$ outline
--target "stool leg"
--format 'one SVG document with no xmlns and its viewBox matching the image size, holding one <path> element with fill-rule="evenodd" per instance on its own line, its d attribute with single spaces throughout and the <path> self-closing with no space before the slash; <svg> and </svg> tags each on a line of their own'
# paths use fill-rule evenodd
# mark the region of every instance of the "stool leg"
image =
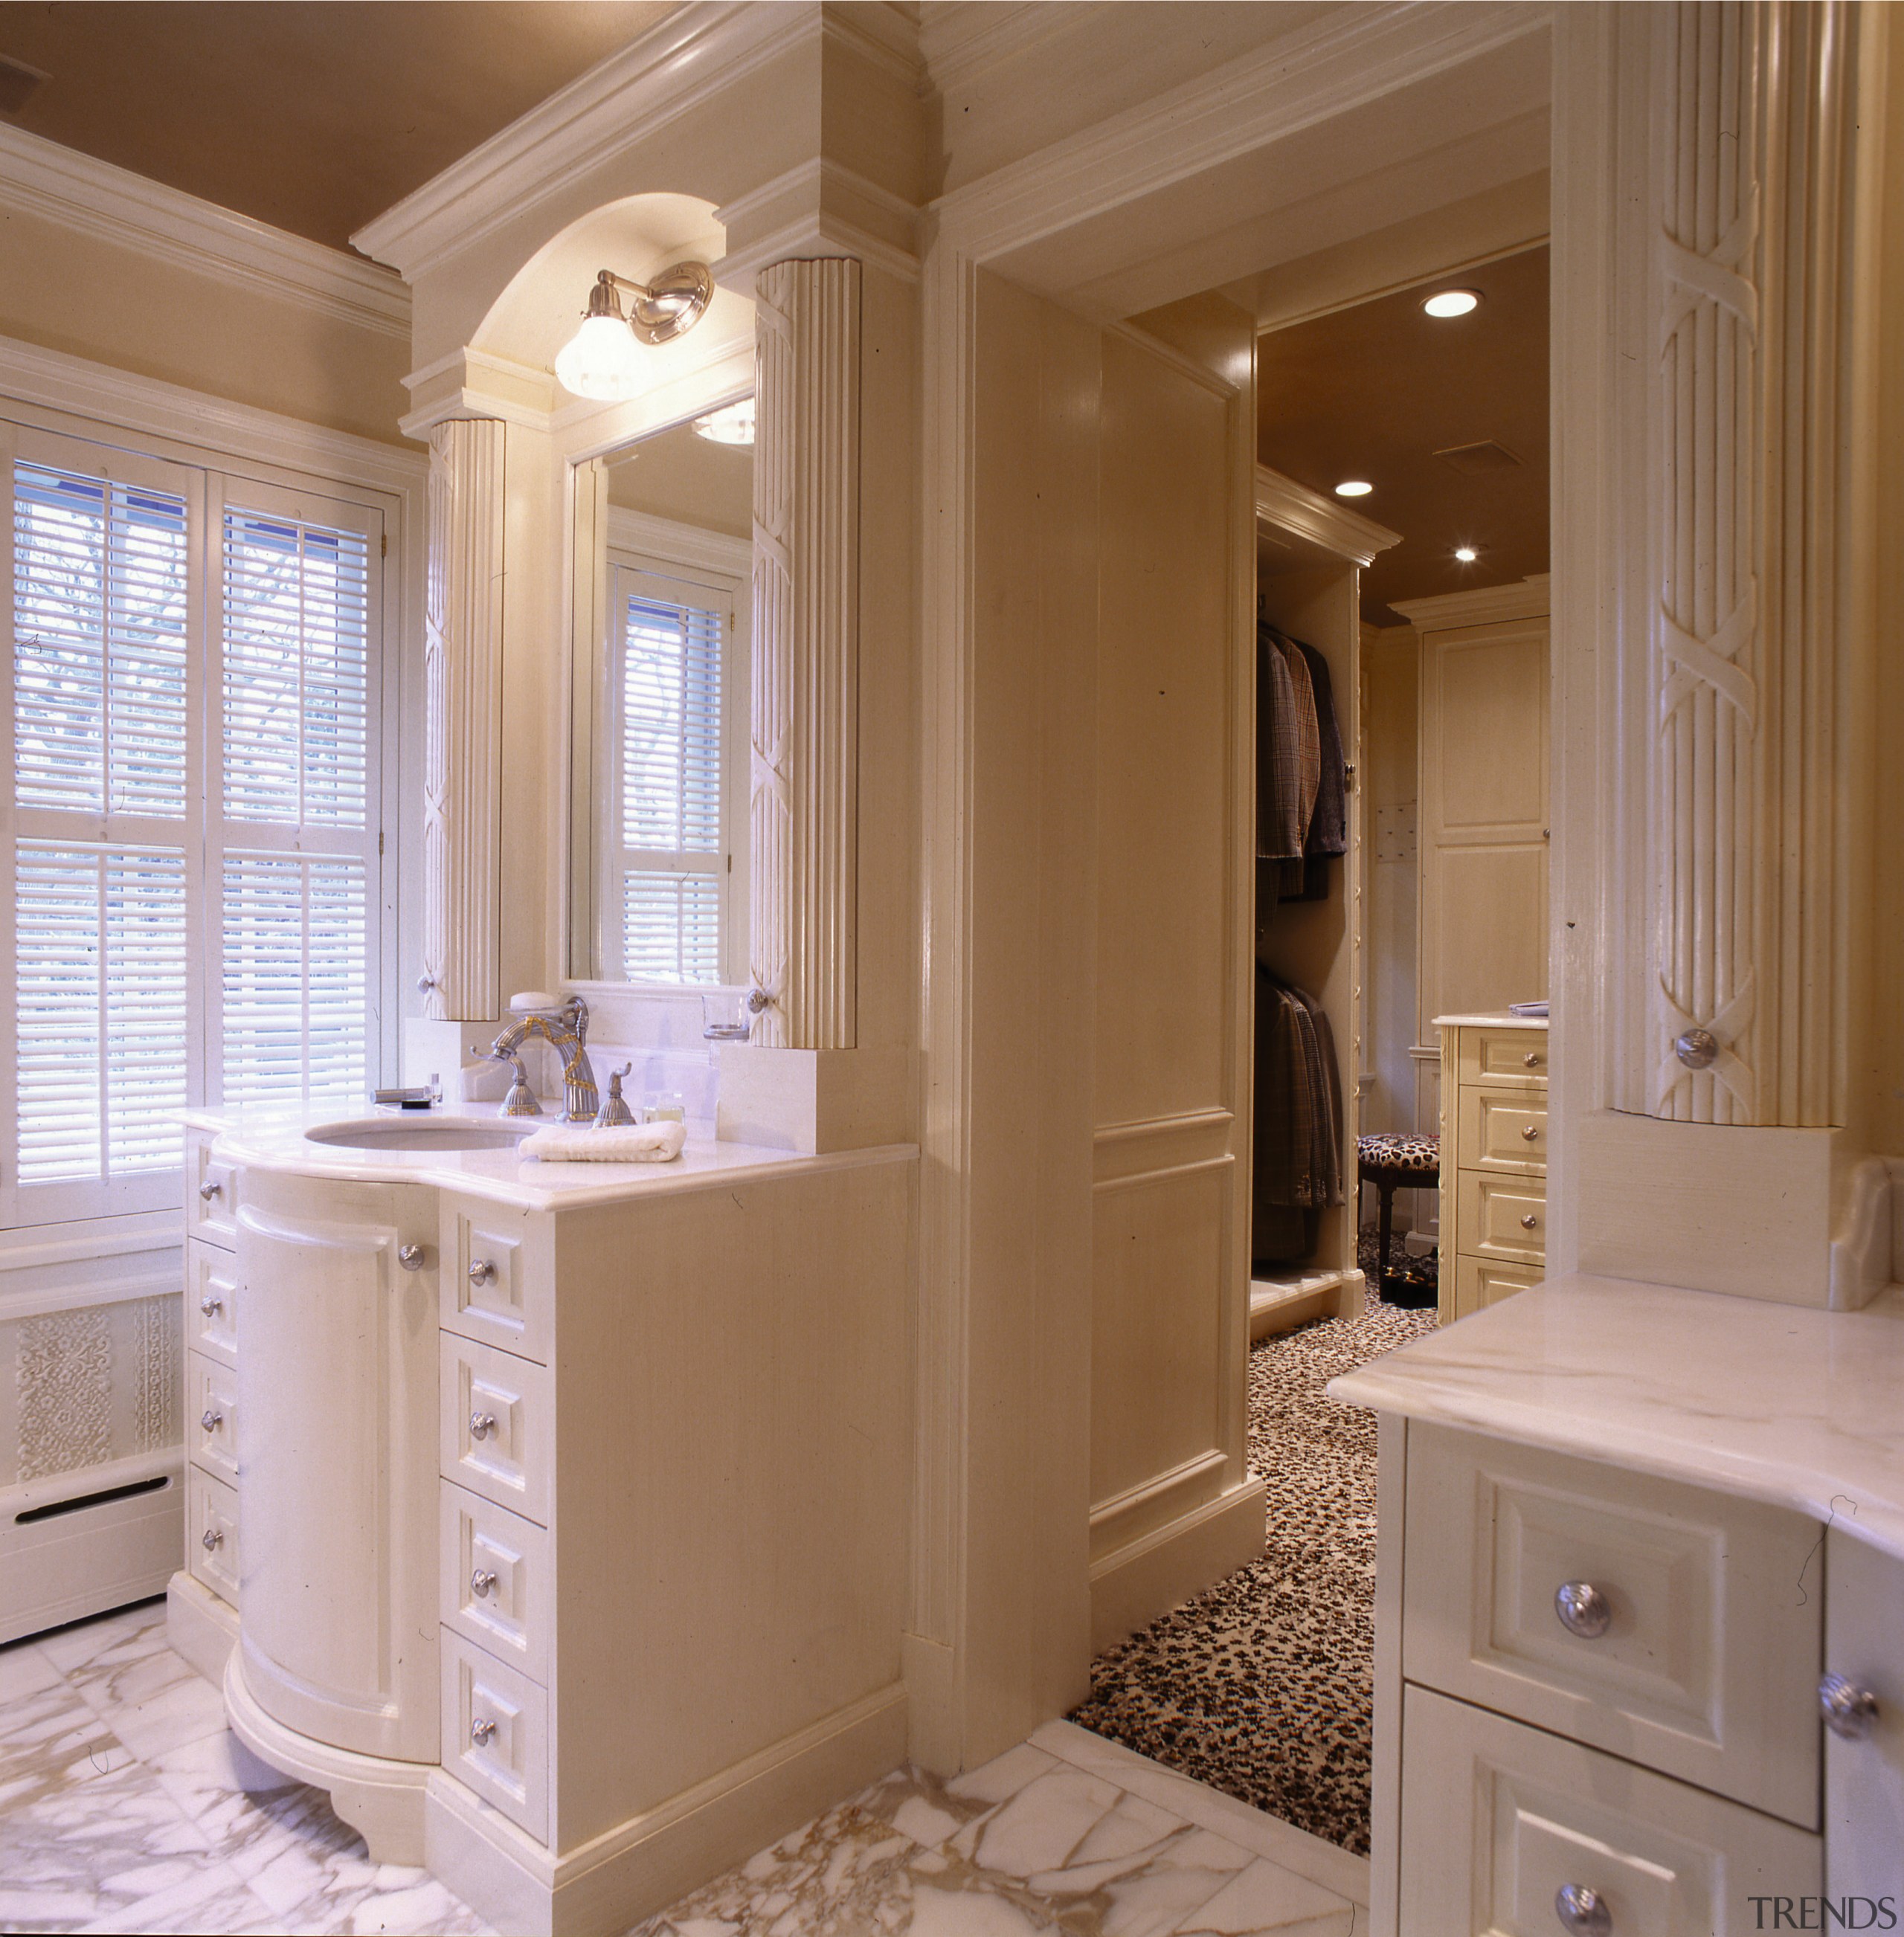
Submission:
<svg viewBox="0 0 1904 1937">
<path fill-rule="evenodd" d="M 1377 1288 L 1378 1295 L 1385 1296 L 1389 1277 L 1393 1200 L 1396 1184 L 1390 1178 L 1385 1176 L 1377 1178 L 1378 1199 L 1378 1241 Z"/>
</svg>

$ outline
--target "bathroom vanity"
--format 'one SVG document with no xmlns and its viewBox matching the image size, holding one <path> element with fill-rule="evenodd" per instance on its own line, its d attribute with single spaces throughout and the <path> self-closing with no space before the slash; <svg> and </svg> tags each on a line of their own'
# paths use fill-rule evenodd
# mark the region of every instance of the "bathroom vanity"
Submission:
<svg viewBox="0 0 1904 1937">
<path fill-rule="evenodd" d="M 1605 1278 L 1554 1280 L 1334 1381 L 1331 1395 L 1381 1413 L 1373 1894 L 1377 1937 L 1453 1937 L 1476 1931 L 1575 1932 L 1575 1937 L 1724 1937 L 1775 1926 L 1754 1896 L 1889 1899 L 1904 1914 L 1904 1292 L 1893 1290 L 1861 1312 L 1832 1313 Z"/>
<path fill-rule="evenodd" d="M 916 1154 L 907 1146 L 805 1156 L 696 1140 L 669 1164 L 538 1164 L 516 1150 L 526 1125 L 440 1111 L 223 1133 L 194 1124 L 188 1178 L 193 1464 L 188 1572 L 174 1584 L 172 1627 L 181 1652 L 222 1679 L 232 1730 L 269 1765 L 323 1787 L 380 1860 L 426 1863 L 490 1921 L 514 1931 L 618 1929 L 905 1757 L 905 1699 L 899 1682 L 909 1388 L 903 1287 Z"/>
</svg>

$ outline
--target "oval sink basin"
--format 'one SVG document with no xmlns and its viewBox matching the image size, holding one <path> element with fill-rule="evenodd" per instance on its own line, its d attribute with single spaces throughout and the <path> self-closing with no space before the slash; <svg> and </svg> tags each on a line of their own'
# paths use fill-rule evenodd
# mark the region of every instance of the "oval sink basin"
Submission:
<svg viewBox="0 0 1904 1937">
<path fill-rule="evenodd" d="M 536 1126 L 533 1122 L 473 1122 L 465 1118 L 412 1121 L 376 1120 L 321 1125 L 305 1132 L 305 1140 L 321 1144 L 374 1151 L 443 1152 L 508 1148 L 513 1147 Z"/>
</svg>

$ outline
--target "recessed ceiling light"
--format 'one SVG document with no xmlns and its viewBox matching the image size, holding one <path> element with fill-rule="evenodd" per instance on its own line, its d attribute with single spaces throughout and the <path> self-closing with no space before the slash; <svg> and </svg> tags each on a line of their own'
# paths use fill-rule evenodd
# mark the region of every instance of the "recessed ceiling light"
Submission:
<svg viewBox="0 0 1904 1937">
<path fill-rule="evenodd" d="M 1439 318 L 1452 318 L 1469 314 L 1477 308 L 1481 299 L 1479 293 L 1469 289 L 1456 289 L 1437 292 L 1424 299 L 1420 305 L 1428 315 Z"/>
<path fill-rule="evenodd" d="M 1472 563 L 1476 562 L 1478 556 L 1478 551 L 1472 547 L 1463 545 L 1456 548 L 1453 555 L 1457 561 L 1464 563 Z"/>
<path fill-rule="evenodd" d="M 1339 483 L 1333 488 L 1335 495 L 1344 498 L 1360 498 L 1369 495 L 1374 488 L 1369 482 L 1351 480 Z"/>
</svg>

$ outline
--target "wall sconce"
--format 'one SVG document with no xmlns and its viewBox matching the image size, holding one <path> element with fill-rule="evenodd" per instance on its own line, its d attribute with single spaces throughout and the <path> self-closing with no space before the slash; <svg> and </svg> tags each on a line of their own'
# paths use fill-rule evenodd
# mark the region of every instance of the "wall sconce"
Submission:
<svg viewBox="0 0 1904 1937">
<path fill-rule="evenodd" d="M 620 401 L 636 395 L 642 386 L 643 374 L 637 343 L 656 346 L 684 334 L 705 314 L 714 293 L 714 283 L 707 265 L 690 260 L 662 271 L 647 285 L 602 269 L 590 292 L 584 321 L 555 358 L 554 375 L 564 388 L 578 396 L 599 401 Z M 627 292 L 630 299 L 628 313 L 624 315 L 620 292 Z"/>
</svg>

